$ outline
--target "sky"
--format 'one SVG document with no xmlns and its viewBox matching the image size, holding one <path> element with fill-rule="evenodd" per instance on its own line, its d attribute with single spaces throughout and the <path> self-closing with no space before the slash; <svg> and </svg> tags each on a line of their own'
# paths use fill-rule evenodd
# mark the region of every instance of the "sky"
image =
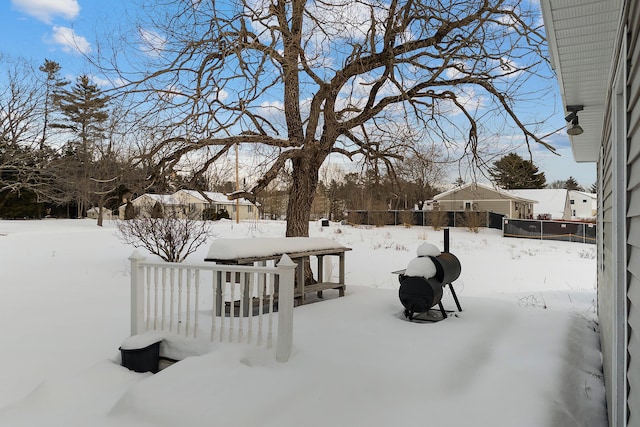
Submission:
<svg viewBox="0 0 640 427">
<path fill-rule="evenodd" d="M 0 425 L 15 427 L 67 426 L 117 427 L 234 426 L 286 427 L 315 426 L 384 427 L 406 425 L 521 427 L 568 426 L 595 427 L 607 425 L 596 313 L 596 245 L 503 237 L 500 230 L 482 229 L 476 234 L 464 228 L 450 228 L 450 252 L 460 260 L 461 274 L 452 282 L 462 309 L 459 313 L 447 286 L 442 301 L 451 316 L 437 323 L 408 322 L 404 317 L 396 271 L 410 266 L 425 243 L 442 249 L 444 233 L 428 227 L 362 227 L 310 222 L 310 236 L 327 238 L 352 249 L 345 254 L 346 295 L 338 299 L 336 291 L 324 291 L 325 300 L 293 308 L 293 350 L 286 364 L 275 361 L 275 350 L 256 345 L 257 327 L 252 343 L 193 341 L 163 331 L 160 349 L 162 355 L 181 353 L 191 356 L 155 374 L 132 372 L 121 366 L 119 347 L 141 341 L 140 336 L 130 339 L 130 247 L 119 240 L 113 221 L 97 228 L 95 220 L 0 221 L 0 321 L 4 326 L 0 333 Z M 286 224 L 281 221 L 223 221 L 212 222 L 214 236 L 186 259 L 185 264 L 201 265 L 215 239 L 246 239 L 243 251 L 262 250 L 260 237 L 284 237 Z M 210 337 L 211 299 L 203 298 L 210 280 L 201 275 L 200 337 Z M 325 277 L 335 281 L 339 271 L 336 257 L 325 257 Z M 150 260 L 157 260 L 142 248 L 138 251 Z M 189 322 L 184 310 L 179 320 L 185 325 Z"/>
<path fill-rule="evenodd" d="M 124 0 L 6 0 L 0 3 L 0 54 L 26 58 L 36 64 L 42 64 L 45 58 L 59 63 L 62 67 L 62 74 L 70 80 L 83 73 L 92 74 L 82 54 L 95 54 L 97 47 L 97 34 L 125 19 L 126 9 L 135 7 L 135 3 Z M 588 187 L 596 181 L 596 163 L 577 163 L 573 160 L 568 137 L 563 130 L 548 139 L 556 147 L 559 155 L 555 155 L 540 147 L 533 147 L 533 161 L 546 176 L 548 183 L 558 180 L 566 180 L 571 175 L 583 186 Z M 555 96 L 549 94 L 549 99 L 540 102 L 544 109 L 553 112 L 551 128 L 559 128 L 565 125 L 563 112 L 559 95 L 556 90 Z M 528 157 L 528 151 L 520 147 L 518 152 Z M 100 76 L 95 76 L 96 82 L 100 84 Z M 452 172 L 456 177 L 458 172 Z"/>
</svg>

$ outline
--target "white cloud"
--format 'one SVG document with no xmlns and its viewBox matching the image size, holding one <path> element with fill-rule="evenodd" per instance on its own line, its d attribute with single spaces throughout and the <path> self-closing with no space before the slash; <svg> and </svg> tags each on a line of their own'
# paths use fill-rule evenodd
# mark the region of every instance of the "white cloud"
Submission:
<svg viewBox="0 0 640 427">
<path fill-rule="evenodd" d="M 60 16 L 66 19 L 73 19 L 77 17 L 80 11 L 80 7 L 77 0 L 12 0 L 13 6 L 18 10 L 46 23 L 50 23 L 53 17 Z"/>
<path fill-rule="evenodd" d="M 75 33 L 73 29 L 66 27 L 54 26 L 52 30 L 54 35 L 48 40 L 50 43 L 58 45 L 62 47 L 63 51 L 71 53 L 87 54 L 91 52 L 91 46 L 85 37 L 80 36 Z"/>
<path fill-rule="evenodd" d="M 166 39 L 156 32 L 144 29 L 140 29 L 139 32 L 142 44 L 143 44 L 142 50 L 150 56 L 156 57 L 160 55 L 163 50 L 166 43 Z"/>
</svg>

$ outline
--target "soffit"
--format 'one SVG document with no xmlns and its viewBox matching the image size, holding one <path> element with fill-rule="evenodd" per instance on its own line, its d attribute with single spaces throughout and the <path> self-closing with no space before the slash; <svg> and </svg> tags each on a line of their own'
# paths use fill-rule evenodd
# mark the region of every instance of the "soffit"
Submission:
<svg viewBox="0 0 640 427">
<path fill-rule="evenodd" d="M 574 159 L 579 162 L 588 162 L 597 161 L 602 135 L 606 100 L 620 23 L 623 0 L 542 0 L 541 4 L 552 63 L 557 75 L 564 106 L 571 105 L 584 105 L 584 110 L 578 113 L 579 123 L 584 130 L 583 134 L 570 137 Z"/>
</svg>

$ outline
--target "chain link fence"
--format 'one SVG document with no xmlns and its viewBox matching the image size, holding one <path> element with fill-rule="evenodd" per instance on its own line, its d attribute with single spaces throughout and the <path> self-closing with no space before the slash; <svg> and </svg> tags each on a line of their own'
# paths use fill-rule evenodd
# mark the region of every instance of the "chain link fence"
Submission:
<svg viewBox="0 0 640 427">
<path fill-rule="evenodd" d="M 544 240 L 555 240 L 596 244 L 597 228 L 595 223 L 590 223 L 566 221 L 534 220 L 506 219 L 503 220 L 503 236 L 507 237 L 528 238 Z"/>
<path fill-rule="evenodd" d="M 352 224 L 377 226 L 392 225 L 409 225 L 443 227 L 467 227 L 471 226 L 476 227 L 502 229 L 502 222 L 504 215 L 483 211 L 425 211 L 403 210 L 352 210 L 347 212 L 347 221 Z"/>
</svg>

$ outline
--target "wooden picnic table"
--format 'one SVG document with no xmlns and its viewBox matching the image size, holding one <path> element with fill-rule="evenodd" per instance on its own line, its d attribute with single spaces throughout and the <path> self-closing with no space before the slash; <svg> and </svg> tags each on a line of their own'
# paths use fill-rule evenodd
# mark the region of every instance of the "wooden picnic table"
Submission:
<svg viewBox="0 0 640 427">
<path fill-rule="evenodd" d="M 304 244 L 303 238 L 249 238 L 245 239 L 222 239 L 221 246 L 232 240 L 234 244 L 246 245 L 256 248 L 255 255 L 251 255 L 251 249 L 234 254 L 222 254 L 214 248 L 215 240 L 205 261 L 231 265 L 264 265 L 268 262 L 277 262 L 285 252 L 297 265 L 297 276 L 295 294 L 295 298 L 299 300 L 301 304 L 305 304 L 305 294 L 316 292 L 320 298 L 324 290 L 337 289 L 341 298 L 345 293 L 345 253 L 353 249 L 341 245 L 329 239 L 321 238 L 311 238 L 308 245 Z M 339 272 L 337 282 L 324 277 L 324 256 L 337 256 L 339 260 Z M 305 285 L 305 277 L 304 260 L 310 257 L 317 257 L 317 282 L 310 285 Z M 272 247 L 268 254 L 262 254 L 260 248 L 264 246 Z M 296 239 L 293 245 L 289 245 L 290 239 Z M 313 249 L 314 243 L 318 244 L 317 249 Z M 297 250 L 286 250 L 292 248 L 297 248 Z"/>
</svg>

